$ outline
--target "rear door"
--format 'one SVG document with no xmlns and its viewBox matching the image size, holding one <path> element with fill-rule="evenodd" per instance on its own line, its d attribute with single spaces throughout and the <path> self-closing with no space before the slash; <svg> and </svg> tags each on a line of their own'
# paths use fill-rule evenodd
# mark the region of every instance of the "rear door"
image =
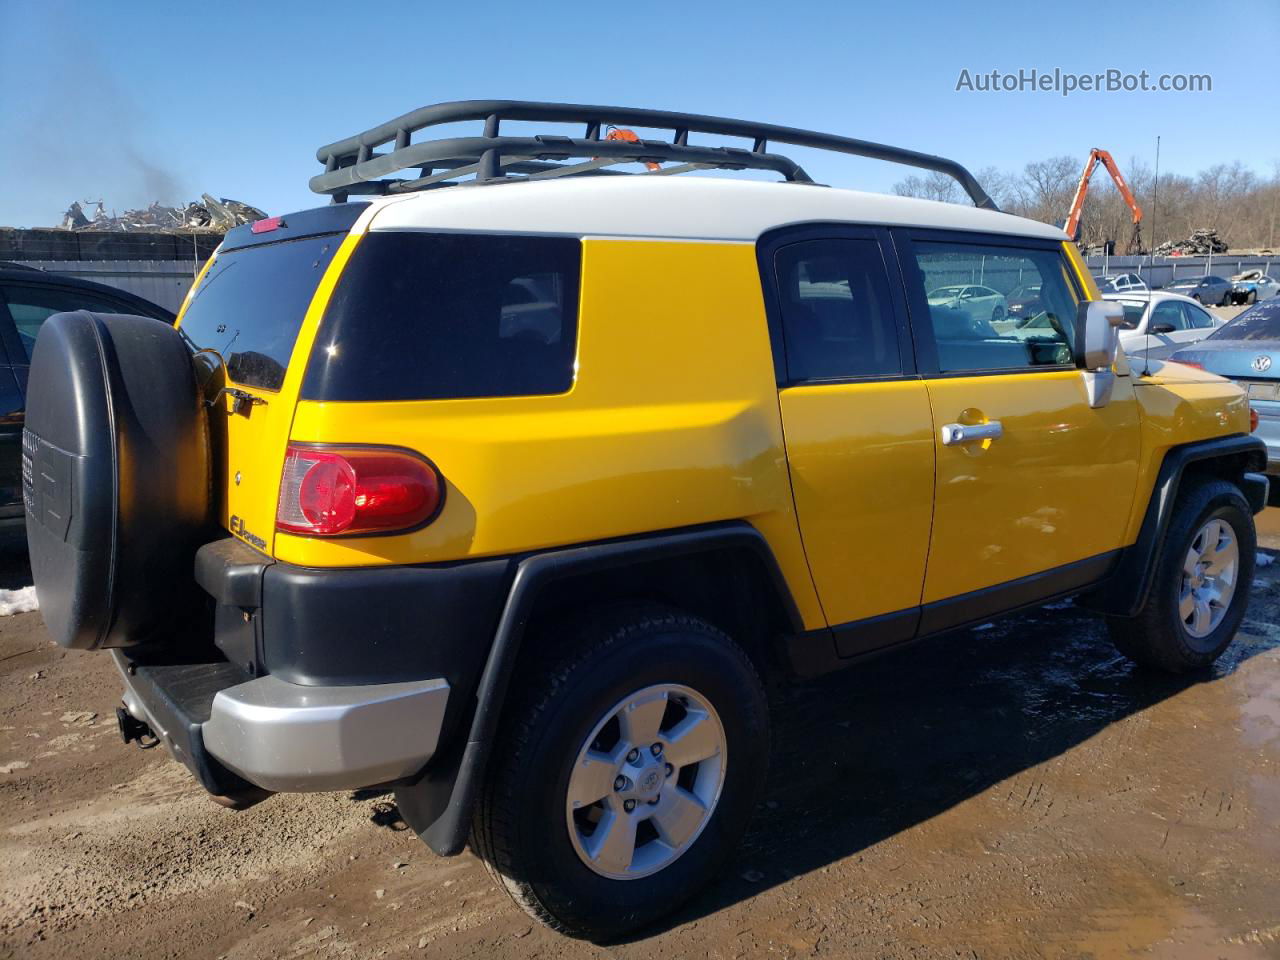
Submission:
<svg viewBox="0 0 1280 960">
<path fill-rule="evenodd" d="M 889 241 L 886 231 L 832 226 L 783 231 L 762 242 L 760 254 L 773 341 L 780 405 L 794 496 L 806 554 L 828 622 L 834 626 L 838 653 L 849 656 L 912 637 L 917 624 L 932 512 L 934 455 L 928 394 L 915 369 L 899 275 L 883 253 Z"/>
<path fill-rule="evenodd" d="M 273 228 L 255 234 L 248 225 L 231 231 L 194 286 L 178 317 L 178 325 L 204 371 L 206 396 L 215 398 L 209 425 L 215 449 L 215 486 L 221 494 L 221 520 L 229 531 L 255 548 L 270 553 L 285 453 L 296 400 L 314 332 L 340 269 L 357 239 L 348 232 L 362 205 L 350 204 L 290 215 Z"/>
<path fill-rule="evenodd" d="M 1120 548 L 1137 478 L 1139 436 L 1137 408 L 1129 378 L 1119 378 L 1110 404 L 1091 409 L 1073 351 L 1075 314 L 1083 292 L 1061 245 L 1054 241 L 902 229 L 893 231 L 906 285 L 917 357 L 933 413 L 937 490 L 920 627 L 927 633 L 1072 589 L 1102 576 Z M 1025 283 L 1041 284 L 1039 315 L 1025 327 L 1000 333 L 959 323 L 948 312 L 928 307 L 927 290 L 958 282 L 978 282 L 1005 291 Z"/>
</svg>

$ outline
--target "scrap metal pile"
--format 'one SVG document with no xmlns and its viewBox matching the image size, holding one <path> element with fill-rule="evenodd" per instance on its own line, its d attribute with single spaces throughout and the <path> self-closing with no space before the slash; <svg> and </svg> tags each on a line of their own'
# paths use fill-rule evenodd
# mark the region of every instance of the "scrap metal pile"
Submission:
<svg viewBox="0 0 1280 960">
<path fill-rule="evenodd" d="M 267 214 L 262 210 L 242 202 L 225 198 L 217 199 L 204 192 L 199 202 L 191 202 L 183 208 L 165 206 L 157 202 L 144 209 L 125 210 L 121 215 L 108 215 L 102 201 L 96 201 L 96 210 L 91 217 L 87 216 L 80 201 L 73 202 L 65 213 L 60 228 L 79 231 L 211 231 L 224 232 L 236 226 L 266 218 Z"/>
<path fill-rule="evenodd" d="M 1190 237 L 1176 241 L 1167 241 L 1159 245 L 1153 253 L 1158 256 L 1200 255 L 1226 253 L 1229 246 L 1220 239 L 1217 230 L 1201 228 L 1194 231 Z"/>
</svg>

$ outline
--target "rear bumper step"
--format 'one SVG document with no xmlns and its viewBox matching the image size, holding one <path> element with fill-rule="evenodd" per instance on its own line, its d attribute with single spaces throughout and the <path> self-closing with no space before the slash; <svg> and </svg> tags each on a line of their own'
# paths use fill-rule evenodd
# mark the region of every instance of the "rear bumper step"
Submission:
<svg viewBox="0 0 1280 960">
<path fill-rule="evenodd" d="M 213 795 L 241 795 L 252 786 L 271 791 L 312 791 L 360 788 L 402 780 L 417 773 L 435 753 L 449 695 L 449 684 L 442 679 L 356 686 L 303 686 L 269 676 L 252 679 L 232 663 L 153 665 L 133 661 L 121 650 L 113 654 L 125 684 L 124 702 L 129 714 L 146 725 Z"/>
</svg>

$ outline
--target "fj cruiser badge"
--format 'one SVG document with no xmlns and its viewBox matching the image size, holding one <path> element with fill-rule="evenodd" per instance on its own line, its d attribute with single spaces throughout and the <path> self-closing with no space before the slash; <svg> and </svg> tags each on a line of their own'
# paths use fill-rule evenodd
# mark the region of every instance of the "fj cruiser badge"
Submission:
<svg viewBox="0 0 1280 960">
<path fill-rule="evenodd" d="M 238 515 L 231 515 L 229 523 L 229 528 L 232 533 L 254 546 L 260 549 L 265 549 L 265 540 L 248 530 L 243 521 Z"/>
</svg>

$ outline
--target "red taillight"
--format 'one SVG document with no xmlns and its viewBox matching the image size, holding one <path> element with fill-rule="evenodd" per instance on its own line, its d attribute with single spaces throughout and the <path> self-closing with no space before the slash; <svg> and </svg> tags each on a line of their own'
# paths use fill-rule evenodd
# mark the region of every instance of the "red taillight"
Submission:
<svg viewBox="0 0 1280 960">
<path fill-rule="evenodd" d="M 1259 426 L 1259 412 L 1254 408 L 1250 407 L 1250 432 L 1256 432 Z"/>
<path fill-rule="evenodd" d="M 273 231 L 285 226 L 283 216 L 276 216 L 259 220 L 252 223 L 250 231 L 254 234 L 259 234 Z"/>
<path fill-rule="evenodd" d="M 365 533 L 380 533 L 415 528 L 430 520 L 440 507 L 444 484 L 433 466 L 416 455 L 388 448 L 335 448 L 290 444 L 285 458 L 276 523 L 280 531 L 317 536 L 351 535 Z"/>
<path fill-rule="evenodd" d="M 1200 370 L 1205 370 L 1203 363 L 1182 360 L 1174 361 L 1188 367 Z"/>
</svg>

